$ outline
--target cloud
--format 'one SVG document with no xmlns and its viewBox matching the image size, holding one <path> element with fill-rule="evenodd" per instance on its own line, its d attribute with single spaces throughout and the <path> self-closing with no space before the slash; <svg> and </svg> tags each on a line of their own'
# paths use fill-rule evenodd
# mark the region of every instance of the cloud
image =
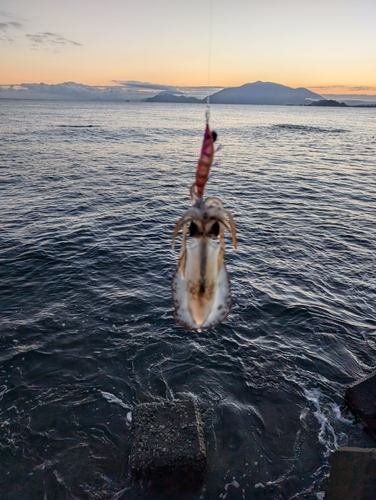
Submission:
<svg viewBox="0 0 376 500">
<path fill-rule="evenodd" d="M 10 12 L 6 11 L 0 11 L 0 16 L 13 19 L 22 20 L 26 20 L 22 18 L 16 16 Z"/>
<path fill-rule="evenodd" d="M 309 86 L 310 89 L 315 88 L 313 89 L 328 88 L 343 88 L 346 86 L 342 85 L 321 85 L 319 86 Z"/>
<path fill-rule="evenodd" d="M 349 91 L 360 92 L 368 92 L 370 91 L 375 92 L 376 90 L 376 86 L 355 86 L 351 87 L 347 87 L 347 88 Z"/>
<path fill-rule="evenodd" d="M 185 94 L 201 98 L 205 97 L 226 88 L 225 86 L 189 86 L 185 87 L 180 87 L 180 88 Z"/>
<path fill-rule="evenodd" d="M 357 92 L 376 92 L 376 86 L 366 86 L 358 85 L 360 86 L 339 85 L 324 85 L 320 86 L 311 86 L 308 88 L 313 89 L 319 89 L 327 91 L 327 92 L 340 90 L 346 93 Z"/>
<path fill-rule="evenodd" d="M 60 46 L 82 46 L 82 44 L 68 39 L 59 35 L 49 32 L 42 32 L 44 33 L 32 34 L 26 34 L 26 36 L 29 40 L 34 48 L 56 48 Z"/>
<path fill-rule="evenodd" d="M 68 39 L 58 34 L 47 31 L 34 34 L 26 34 L 26 39 L 30 42 L 33 49 L 57 49 L 65 46 L 82 46 L 81 43 Z M 12 21 L 0 22 L 0 40 L 8 42 L 14 42 L 14 40 L 11 36 L 14 30 L 24 29 L 24 25 L 19 22 L 21 19 L 6 11 L 0 11 L 0 16 L 1 16 L 13 19 Z"/>
<path fill-rule="evenodd" d="M 177 87 L 168 85 L 155 84 L 147 82 L 134 81 L 130 80 L 125 81 L 117 80 L 112 80 L 112 82 L 127 88 L 131 88 L 140 90 L 153 91 L 162 92 L 160 91 L 173 92 L 178 92 Z"/>
<path fill-rule="evenodd" d="M 15 29 L 20 29 L 24 26 L 20 23 L 15 21 L 10 21 L 12 22 L 0 22 L 0 40 L 3 41 L 11 43 L 15 41 L 14 40 L 8 33 L 10 30 L 11 32 Z"/>
<path fill-rule="evenodd" d="M 0 15 L 6 17 L 10 17 L 15 18 L 15 16 L 9 12 L 7 11 L 0 11 Z"/>
<path fill-rule="evenodd" d="M 65 82 L 60 84 L 30 83 L 26 83 L 6 85 L 0 86 L 0 98 L 42 99 L 57 100 L 55 99 L 70 100 L 81 100 L 90 101 L 94 100 L 113 101 L 134 101 L 146 98 L 137 91 L 131 91 L 120 86 L 91 86 L 73 82 Z"/>
<path fill-rule="evenodd" d="M 1 23 L 0 24 L 0 30 L 2 31 L 6 31 L 10 28 L 14 28 L 18 29 L 22 28 L 22 24 L 18 22 L 3 22 Z"/>
<path fill-rule="evenodd" d="M 66 82 L 58 84 L 32 83 L 13 84 L 0 86 L 0 98 L 46 99 L 87 100 L 120 101 L 140 101 L 155 95 L 161 91 L 166 91 L 181 94 L 183 89 L 178 89 L 173 86 L 131 81 L 129 82 L 117 82 L 117 85 L 107 86 L 91 86 L 73 82 Z M 204 98 L 209 92 L 207 87 Z"/>
<path fill-rule="evenodd" d="M 46 99 L 87 100 L 120 101 L 140 101 L 153 96 L 160 92 L 167 92 L 191 97 L 203 98 L 219 90 L 223 89 L 223 87 L 179 87 L 168 85 L 154 84 L 149 82 L 127 81 L 112 80 L 118 85 L 106 86 L 91 86 L 73 82 L 66 82 L 57 84 L 31 83 L 13 84 L 0 86 L 0 98 Z"/>
<path fill-rule="evenodd" d="M 117 84 L 127 89 L 136 89 L 142 92 L 146 92 L 150 94 L 158 92 L 167 92 L 180 95 L 192 96 L 193 97 L 202 98 L 213 93 L 223 89 L 223 86 L 219 87 L 199 86 L 175 86 L 159 84 L 129 80 L 124 81 L 120 80 L 112 80 L 112 82 Z"/>
</svg>

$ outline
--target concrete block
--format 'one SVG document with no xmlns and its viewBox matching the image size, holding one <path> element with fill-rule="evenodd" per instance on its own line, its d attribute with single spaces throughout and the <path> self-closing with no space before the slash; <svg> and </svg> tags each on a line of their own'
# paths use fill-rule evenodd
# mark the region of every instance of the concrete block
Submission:
<svg viewBox="0 0 376 500">
<path fill-rule="evenodd" d="M 130 457 L 130 466 L 133 474 L 137 476 L 149 476 L 153 477 L 174 472 L 187 472 L 201 478 L 205 472 L 206 462 L 206 450 L 203 431 L 203 426 L 199 409 L 196 403 L 192 399 L 140 404 L 133 409 L 132 424 L 133 440 Z"/>
<path fill-rule="evenodd" d="M 331 466 L 330 475 L 326 491 L 325 500 L 376 500 L 376 448 L 359 448 L 343 447 L 332 454 L 329 460 Z"/>
<path fill-rule="evenodd" d="M 353 413 L 361 418 L 368 427 L 376 431 L 376 371 L 374 373 L 352 384 L 346 389 L 345 398 L 347 404 Z"/>
</svg>

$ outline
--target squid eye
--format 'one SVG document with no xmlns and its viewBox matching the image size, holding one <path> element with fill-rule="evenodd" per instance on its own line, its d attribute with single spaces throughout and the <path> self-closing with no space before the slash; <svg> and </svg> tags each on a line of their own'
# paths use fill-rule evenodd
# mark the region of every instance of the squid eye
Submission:
<svg viewBox="0 0 376 500">
<path fill-rule="evenodd" d="M 202 229 L 193 221 L 192 221 L 189 226 L 189 233 L 191 237 L 197 237 L 202 236 Z"/>
<path fill-rule="evenodd" d="M 219 223 L 216 220 L 212 225 L 208 231 L 208 236 L 213 237 L 218 237 L 220 229 Z"/>
<path fill-rule="evenodd" d="M 217 134 L 215 131 L 210 132 L 212 133 L 212 138 L 214 143 L 216 140 L 218 135 Z"/>
</svg>

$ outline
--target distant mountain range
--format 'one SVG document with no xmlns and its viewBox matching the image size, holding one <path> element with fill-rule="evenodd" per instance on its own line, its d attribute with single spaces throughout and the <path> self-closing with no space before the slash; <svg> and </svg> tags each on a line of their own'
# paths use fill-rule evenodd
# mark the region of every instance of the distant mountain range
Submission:
<svg viewBox="0 0 376 500">
<path fill-rule="evenodd" d="M 278 105 L 296 105 L 309 104 L 314 101 L 325 100 L 322 96 L 311 91 L 305 88 L 299 88 L 295 89 L 290 87 L 275 83 L 258 81 L 253 83 L 248 83 L 238 87 L 233 87 L 224 89 L 209 96 L 211 104 L 255 104 Z M 184 102 L 189 103 L 193 102 L 198 103 L 203 103 L 207 99 L 188 98 L 181 94 L 179 95 L 167 92 L 162 92 L 153 97 L 145 99 L 145 102 L 176 102 L 180 103 Z"/>
<path fill-rule="evenodd" d="M 93 86 L 70 81 L 56 84 L 36 83 L 27 83 L 0 85 L 0 99 L 16 99 L 84 101 L 137 102 L 191 103 L 205 103 L 207 98 L 202 98 L 205 94 L 205 87 L 179 87 L 134 81 L 113 82 L 117 85 L 99 86 Z M 206 92 L 212 92 L 210 99 L 211 103 L 248 104 L 308 105 L 313 102 L 337 99 L 344 102 L 349 106 L 375 107 L 376 101 L 376 95 L 352 94 L 335 95 L 331 94 L 319 95 L 305 88 L 296 89 L 275 83 L 258 81 L 237 87 L 227 88 L 217 91 L 220 87 L 213 87 Z M 321 106 L 330 106 L 330 104 L 317 104 Z M 200 98 L 190 97 L 197 94 Z M 146 99 L 145 96 L 154 96 Z"/>
</svg>

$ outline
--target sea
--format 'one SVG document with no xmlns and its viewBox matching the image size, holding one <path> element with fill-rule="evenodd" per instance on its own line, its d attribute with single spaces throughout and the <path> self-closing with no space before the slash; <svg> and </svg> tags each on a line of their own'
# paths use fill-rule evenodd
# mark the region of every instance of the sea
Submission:
<svg viewBox="0 0 376 500">
<path fill-rule="evenodd" d="M 375 447 L 374 438 L 343 404 L 346 386 L 374 371 L 376 363 L 376 109 L 273 106 L 212 105 L 210 121 L 220 144 L 205 195 L 218 197 L 235 218 L 238 241 L 237 251 L 226 234 L 226 262 L 232 289 L 233 309 L 222 325 L 201 331 L 186 331 L 174 321 L 170 283 L 178 261 L 180 240 L 172 252 L 171 239 L 175 224 L 190 206 L 189 189 L 194 180 L 205 124 L 205 106 L 198 104 L 0 100 L 0 500 L 88 500 L 179 499 L 323 500 L 332 453 L 341 446 Z M 195 489 L 173 482 L 158 489 L 148 480 L 132 479 L 129 466 L 132 409 L 139 403 L 180 400 L 193 397 L 202 413 L 207 451 L 207 469 L 204 483 Z"/>
</svg>

